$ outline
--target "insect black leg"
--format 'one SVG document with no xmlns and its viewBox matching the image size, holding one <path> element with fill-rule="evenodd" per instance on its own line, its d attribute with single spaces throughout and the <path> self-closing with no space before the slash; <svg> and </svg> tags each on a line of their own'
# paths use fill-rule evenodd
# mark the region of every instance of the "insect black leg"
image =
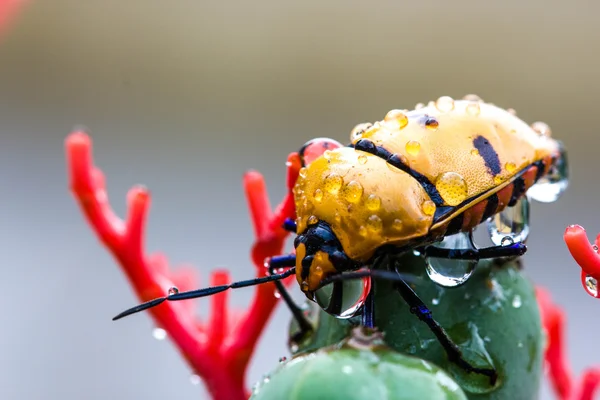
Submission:
<svg viewBox="0 0 600 400">
<path fill-rule="evenodd" d="M 489 377 L 491 385 L 494 385 L 497 379 L 497 373 L 495 369 L 478 368 L 471 365 L 462 357 L 462 353 L 458 347 L 439 324 L 432 316 L 431 312 L 428 308 L 407 283 L 403 281 L 399 281 L 394 285 L 410 308 L 411 313 L 416 315 L 421 321 L 425 322 L 436 337 L 446 352 L 449 361 L 454 363 L 468 372 L 478 373 Z"/>
<path fill-rule="evenodd" d="M 432 246 L 429 246 L 420 250 L 423 255 L 430 257 L 463 260 L 475 260 L 495 258 L 506 257 L 515 257 L 523 255 L 526 252 L 527 248 L 524 243 L 518 242 L 507 245 L 495 246 L 485 248 L 459 249 L 450 249 Z"/>
<path fill-rule="evenodd" d="M 371 287 L 371 291 L 368 295 L 365 302 L 363 310 L 362 319 L 362 325 L 368 328 L 374 328 L 374 306 L 373 287 Z"/>
<path fill-rule="evenodd" d="M 301 309 L 294 301 L 288 291 L 282 283 L 281 281 L 277 280 L 274 283 L 282 298 L 290 310 L 293 316 L 296 320 L 301 330 L 290 339 L 295 342 L 300 342 L 305 335 L 313 330 L 313 328 Z M 275 270 L 278 268 L 289 267 L 295 265 L 296 259 L 295 255 L 288 255 L 284 256 L 274 257 L 269 261 L 269 273 L 272 275 L 276 275 Z"/>
<path fill-rule="evenodd" d="M 288 218 L 284 220 L 283 227 L 285 230 L 290 232 L 295 233 L 297 232 L 297 226 L 295 221 L 289 218 Z"/>
</svg>

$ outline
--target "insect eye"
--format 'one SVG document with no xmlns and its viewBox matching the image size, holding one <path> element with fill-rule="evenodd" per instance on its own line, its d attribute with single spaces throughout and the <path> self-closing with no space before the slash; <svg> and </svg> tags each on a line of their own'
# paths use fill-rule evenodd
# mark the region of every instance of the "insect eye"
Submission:
<svg viewBox="0 0 600 400">
<path fill-rule="evenodd" d="M 323 310 L 339 319 L 347 319 L 356 315 L 362 308 L 370 291 L 371 285 L 369 277 L 364 278 L 334 282 L 323 287 L 315 291 L 314 296 L 314 300 Z"/>
</svg>

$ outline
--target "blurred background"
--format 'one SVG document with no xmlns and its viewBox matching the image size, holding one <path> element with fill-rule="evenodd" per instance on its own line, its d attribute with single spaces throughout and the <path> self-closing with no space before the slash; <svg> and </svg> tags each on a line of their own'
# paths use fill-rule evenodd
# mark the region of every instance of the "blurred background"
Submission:
<svg viewBox="0 0 600 400">
<path fill-rule="evenodd" d="M 598 303 L 584 292 L 579 280 L 579 270 L 561 238 L 567 224 L 584 224 L 591 238 L 600 230 L 597 166 L 600 141 L 598 133 L 600 33 L 596 26 L 600 3 L 588 0 L 564 2 L 530 1 L 477 2 L 468 0 L 405 2 L 368 1 L 236 2 L 225 1 L 85 0 L 29 1 L 0 42 L 0 206 L 3 300 L 0 304 L 0 399 L 207 399 L 203 385 L 191 385 L 189 368 L 169 341 L 153 339 L 151 318 L 144 314 L 113 324 L 112 316 L 137 302 L 120 268 L 90 230 L 67 187 L 63 140 L 74 126 L 83 124 L 92 131 L 96 163 L 104 170 L 114 209 L 123 216 L 127 189 L 138 182 L 149 186 L 153 195 L 147 237 L 147 250 L 164 252 L 174 264 L 191 261 L 202 272 L 204 286 L 208 272 L 215 267 L 228 267 L 236 280 L 254 275 L 248 255 L 253 236 L 241 183 L 242 173 L 253 168 L 265 174 L 273 204 L 284 196 L 286 155 L 314 136 L 327 136 L 346 142 L 355 123 L 380 119 L 392 108 L 409 108 L 446 94 L 457 98 L 472 92 L 502 107 L 513 107 L 525 121 L 545 120 L 569 150 L 572 176 L 569 189 L 557 204 L 534 204 L 525 272 L 538 284 L 546 286 L 568 314 L 567 351 L 575 372 L 600 361 L 595 350 Z M 287 310 L 280 304 L 256 351 L 249 374 L 250 384 L 273 368 L 286 351 Z M 232 303 L 243 308 L 253 294 L 251 289 L 232 292 Z M 546 385 L 540 398 L 553 399 Z"/>
</svg>

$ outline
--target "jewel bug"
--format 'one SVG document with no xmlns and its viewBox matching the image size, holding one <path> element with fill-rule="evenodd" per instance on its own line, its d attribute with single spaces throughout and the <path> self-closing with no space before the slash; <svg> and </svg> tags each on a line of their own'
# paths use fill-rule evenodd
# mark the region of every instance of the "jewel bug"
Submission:
<svg viewBox="0 0 600 400">
<path fill-rule="evenodd" d="M 382 121 L 357 125 L 352 131 L 349 146 L 344 146 L 331 139 L 321 138 L 308 141 L 298 152 L 303 164 L 293 191 L 297 219 L 285 221 L 284 227 L 295 234 L 294 253 L 271 258 L 268 262 L 271 275 L 222 286 L 178 293 L 150 301 L 119 314 L 115 320 L 164 302 L 202 297 L 231 289 L 274 281 L 300 326 L 302 334 L 312 329 L 279 280 L 295 274 L 299 287 L 309 300 L 315 301 L 327 312 L 341 318 L 350 318 L 361 312 L 363 324 L 372 328 L 374 321 L 370 291 L 372 278 L 396 281 L 396 289 L 412 310 L 435 334 L 451 360 L 468 371 L 486 375 L 495 382 L 497 371 L 473 367 L 464 360 L 459 350 L 409 284 L 410 277 L 401 271 L 378 268 L 378 263 L 382 258 L 413 251 L 427 257 L 452 263 L 475 262 L 480 259 L 519 256 L 525 253 L 527 232 L 523 226 L 516 233 L 511 231 L 514 222 L 504 212 L 511 209 L 528 210 L 528 196 L 543 202 L 555 201 L 567 186 L 568 164 L 563 143 L 552 139 L 548 126 L 540 122 L 530 125 L 518 118 L 512 110 L 505 110 L 471 95 L 459 100 L 444 97 L 412 110 L 391 110 Z M 476 248 L 471 236 L 472 230 L 491 218 L 495 221 L 489 226 L 494 247 Z M 439 245 L 455 235 L 467 235 L 466 247 Z M 436 275 L 435 266 L 429 276 L 441 284 L 445 283 Z M 449 279 L 448 287 L 465 281 Z"/>
</svg>

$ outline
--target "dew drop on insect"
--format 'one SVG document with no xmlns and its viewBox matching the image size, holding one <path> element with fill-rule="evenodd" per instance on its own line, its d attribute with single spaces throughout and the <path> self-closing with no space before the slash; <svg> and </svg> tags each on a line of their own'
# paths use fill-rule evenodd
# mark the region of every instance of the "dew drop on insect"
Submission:
<svg viewBox="0 0 600 400">
<path fill-rule="evenodd" d="M 323 154 L 323 157 L 327 160 L 329 160 L 331 157 L 332 151 L 330 150 L 325 150 Z"/>
<path fill-rule="evenodd" d="M 441 112 L 449 112 L 453 110 L 454 108 L 454 101 L 451 97 L 447 96 L 443 96 L 439 98 L 438 98 L 435 103 L 435 107 Z"/>
<path fill-rule="evenodd" d="M 589 294 L 594 297 L 598 297 L 598 290 L 597 288 L 598 284 L 597 280 L 593 277 L 589 275 L 586 275 L 585 280 L 585 288 L 588 293 Z"/>
<path fill-rule="evenodd" d="M 318 219 L 315 215 L 312 215 L 308 217 L 307 224 L 309 225 L 313 225 L 317 224 L 319 220 Z"/>
<path fill-rule="evenodd" d="M 403 110 L 390 110 L 386 115 L 384 119 L 387 125 L 391 125 L 392 127 L 400 130 L 407 126 L 409 121 L 407 116 Z"/>
<path fill-rule="evenodd" d="M 358 160 L 359 164 L 364 165 L 368 160 L 366 155 L 362 154 L 358 156 Z"/>
<path fill-rule="evenodd" d="M 475 148 L 470 151 L 471 155 L 476 156 L 480 155 L 479 154 L 479 150 Z"/>
<path fill-rule="evenodd" d="M 323 194 L 322 190 L 318 189 L 316 189 L 313 195 L 316 202 L 321 202 L 323 198 Z"/>
<path fill-rule="evenodd" d="M 306 281 L 302 281 L 301 284 L 301 290 L 304 291 L 308 291 L 309 287 L 308 282 Z"/>
<path fill-rule="evenodd" d="M 367 237 L 368 233 L 367 228 L 364 226 L 360 226 L 359 231 L 359 235 L 364 238 Z"/>
<path fill-rule="evenodd" d="M 382 221 L 380 217 L 376 215 L 371 215 L 367 220 L 367 225 L 368 229 L 372 232 L 377 232 L 381 230 L 382 228 Z"/>
<path fill-rule="evenodd" d="M 394 221 L 392 223 L 392 228 L 396 231 L 402 231 L 403 227 L 403 223 L 401 219 L 394 219 Z"/>
<path fill-rule="evenodd" d="M 503 246 L 509 246 L 513 244 L 514 244 L 514 240 L 509 236 L 504 236 L 506 237 L 502 238 L 500 245 Z"/>
<path fill-rule="evenodd" d="M 417 110 L 421 109 L 425 107 L 424 103 L 417 103 L 415 106 L 415 110 Z"/>
<path fill-rule="evenodd" d="M 370 194 L 365 201 L 365 207 L 371 211 L 376 211 L 380 208 L 381 204 L 381 200 L 380 200 L 379 196 L 378 196 L 374 194 Z"/>
<path fill-rule="evenodd" d="M 478 95 L 472 94 L 468 94 L 463 97 L 463 100 L 473 101 L 477 102 L 481 102 L 483 101 Z"/>
<path fill-rule="evenodd" d="M 488 220 L 486 222 L 491 241 L 496 245 L 506 245 L 506 240 L 510 239 L 514 243 L 521 242 L 525 242 L 529 233 L 529 220 L 530 214 L 529 205 L 529 201 L 527 197 L 523 197 L 512 207 L 508 207 Z"/>
<path fill-rule="evenodd" d="M 179 289 L 175 286 L 173 286 L 168 289 L 168 295 L 170 296 L 175 295 L 179 293 Z"/>
<path fill-rule="evenodd" d="M 280 294 L 279 290 L 275 290 L 274 293 L 274 297 L 278 299 L 281 298 L 281 292 Z"/>
<path fill-rule="evenodd" d="M 306 167 L 302 167 L 299 171 L 299 177 L 304 178 L 306 178 L 307 174 L 307 170 Z"/>
<path fill-rule="evenodd" d="M 503 182 L 503 178 L 499 175 L 495 175 L 497 176 L 494 176 L 493 180 L 495 185 L 499 185 Z"/>
<path fill-rule="evenodd" d="M 160 328 L 154 328 L 152 332 L 153 337 L 157 340 L 161 341 L 165 339 L 167 337 L 167 333 L 164 329 Z"/>
<path fill-rule="evenodd" d="M 550 137 L 551 135 L 551 130 L 549 126 L 545 123 L 540 121 L 536 122 L 534 122 L 531 126 L 531 127 L 539 136 L 544 137 Z"/>
<path fill-rule="evenodd" d="M 431 118 L 431 117 L 425 121 L 425 125 L 427 129 L 434 131 L 438 129 L 439 123 L 435 118 Z"/>
<path fill-rule="evenodd" d="M 331 173 L 325 178 L 324 182 L 324 186 L 325 190 L 331 194 L 337 194 L 341 188 L 343 183 L 343 178 L 339 175 L 336 173 Z"/>
<path fill-rule="evenodd" d="M 200 384 L 201 382 L 201 377 L 195 374 L 191 374 L 189 380 L 190 378 L 190 383 L 195 386 Z"/>
<path fill-rule="evenodd" d="M 520 296 L 519 295 L 515 295 L 512 300 L 512 307 L 515 308 L 520 308 L 522 305 L 522 300 Z"/>
<path fill-rule="evenodd" d="M 510 114 L 514 116 L 518 115 L 517 114 L 516 110 L 511 108 L 508 108 L 506 111 Z"/>
<path fill-rule="evenodd" d="M 517 167 L 515 163 L 511 162 L 507 162 L 505 165 L 507 172 L 511 173 L 511 174 L 515 172 Z"/>
<path fill-rule="evenodd" d="M 406 152 L 410 155 L 414 157 L 418 155 L 420 151 L 420 147 L 421 147 L 419 142 L 414 140 L 411 140 L 406 143 L 405 148 Z"/>
<path fill-rule="evenodd" d="M 429 277 L 432 281 L 441 286 L 448 287 L 454 287 L 462 284 L 468 280 L 474 271 L 477 261 L 473 260 L 454 260 L 445 258 L 425 257 L 426 266 L 426 270 Z M 461 232 L 456 234 L 445 237 L 442 241 L 432 246 L 447 249 L 472 249 L 470 238 L 468 233 Z"/>
<path fill-rule="evenodd" d="M 439 305 L 440 300 L 437 298 L 433 298 L 431 302 L 433 306 L 434 305 Z"/>
<path fill-rule="evenodd" d="M 314 300 L 323 310 L 339 319 L 347 319 L 356 315 L 361 309 L 365 302 L 370 290 L 370 278 L 366 278 L 358 279 L 334 282 L 323 287 L 315 291 Z"/>
<path fill-rule="evenodd" d="M 363 187 L 359 182 L 355 181 L 350 181 L 344 188 L 344 197 L 348 202 L 353 203 L 357 203 L 361 199 L 363 192 Z"/>
<path fill-rule="evenodd" d="M 556 201 L 564 193 L 568 186 L 568 164 L 566 152 L 561 143 L 560 148 L 560 157 L 556 164 L 551 167 L 548 174 L 544 176 L 529 189 L 527 193 L 531 198 L 539 202 L 548 203 Z"/>
<path fill-rule="evenodd" d="M 352 130 L 350 135 L 350 139 L 353 143 L 361 138 L 364 132 L 372 126 L 372 123 L 363 123 L 356 125 Z"/>
<path fill-rule="evenodd" d="M 478 102 L 470 102 L 466 107 L 466 113 L 470 116 L 476 117 L 477 116 L 480 114 L 480 106 Z"/>
<path fill-rule="evenodd" d="M 428 216 L 433 216 L 435 212 L 436 208 L 436 207 L 434 202 L 430 200 L 427 200 L 423 202 L 422 207 L 423 212 Z"/>
<path fill-rule="evenodd" d="M 446 172 L 438 177 L 436 181 L 435 186 L 444 201 L 451 206 L 457 206 L 468 198 L 468 191 L 467 184 L 463 177 L 459 174 L 454 172 Z"/>
</svg>

